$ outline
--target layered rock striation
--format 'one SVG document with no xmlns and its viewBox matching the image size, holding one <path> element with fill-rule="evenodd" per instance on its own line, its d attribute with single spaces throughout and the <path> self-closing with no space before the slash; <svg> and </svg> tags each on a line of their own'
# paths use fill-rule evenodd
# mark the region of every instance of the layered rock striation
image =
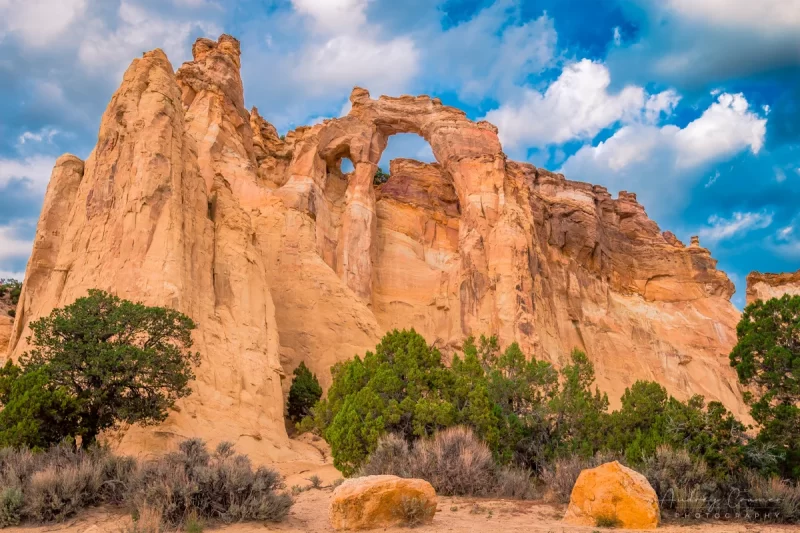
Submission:
<svg viewBox="0 0 800 533">
<path fill-rule="evenodd" d="M 746 279 L 747 286 L 746 293 L 746 302 L 748 305 L 758 300 L 768 300 L 772 298 L 779 298 L 785 294 L 793 296 L 800 295 L 800 269 L 796 272 L 792 273 L 769 273 L 751 272 Z"/>
<path fill-rule="evenodd" d="M 197 321 L 196 346 L 203 356 L 193 394 L 158 429 L 132 429 L 115 436 L 121 448 L 138 451 L 159 450 L 188 435 L 236 442 L 238 449 L 261 460 L 285 460 L 301 453 L 287 437 L 283 422 L 283 396 L 289 384 L 285 378 L 303 360 L 328 386 L 331 365 L 372 348 L 387 329 L 412 327 L 446 352 L 457 350 L 467 335 L 496 334 L 503 345 L 516 341 L 531 355 L 560 364 L 576 346 L 595 362 L 599 386 L 614 400 L 637 379 L 658 380 L 679 398 L 698 393 L 721 401 L 738 414 L 744 413 L 735 376 L 727 364 L 739 314 L 729 301 L 734 287 L 707 251 L 696 244 L 686 247 L 671 234 L 662 233 L 630 192 L 614 198 L 602 187 L 572 181 L 533 166 L 507 160 L 493 124 L 470 121 L 463 112 L 426 96 L 372 99 L 366 89 L 353 89 L 349 115 L 292 131 L 283 138 L 257 111 L 244 108 L 238 40 L 224 35 L 217 41 L 198 39 L 192 60 L 175 71 L 159 49 L 133 61 L 103 117 L 96 147 L 85 163 L 70 155 L 59 159 L 51 177 L 10 344 L 13 358 L 24 352 L 29 322 L 75 300 L 90 288 L 106 289 L 125 298 L 174 307 Z M 388 183 L 375 187 L 372 180 L 390 135 L 415 132 L 430 143 L 436 162 L 428 164 L 406 159 L 392 161 Z M 342 172 L 342 158 L 351 159 L 354 171 Z"/>
</svg>

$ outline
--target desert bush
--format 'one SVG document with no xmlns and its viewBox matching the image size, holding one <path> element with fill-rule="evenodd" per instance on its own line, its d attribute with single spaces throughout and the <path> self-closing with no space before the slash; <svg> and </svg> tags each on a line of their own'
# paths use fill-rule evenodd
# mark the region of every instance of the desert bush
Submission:
<svg viewBox="0 0 800 533">
<path fill-rule="evenodd" d="M 800 523 L 800 484 L 774 477 L 768 478 L 753 472 L 748 472 L 745 477 L 747 488 L 747 496 L 745 502 L 751 510 L 761 513 L 772 513 L 777 516 L 777 521 L 789 523 Z"/>
<path fill-rule="evenodd" d="M 487 445 L 477 437 L 471 429 L 463 426 L 457 426 L 437 432 L 432 438 L 419 439 L 410 448 L 404 439 L 396 435 L 387 435 L 381 438 L 375 451 L 359 472 L 359 475 L 395 475 L 407 478 L 419 478 L 430 482 L 438 494 L 468 496 L 494 496 L 525 499 L 533 496 L 530 472 L 514 467 L 497 465 Z"/>
<path fill-rule="evenodd" d="M 405 439 L 394 433 L 390 433 L 380 438 L 375 450 L 371 453 L 367 462 L 363 464 L 359 472 L 359 476 L 378 475 L 396 475 L 400 477 L 409 478 L 415 477 L 414 474 L 415 470 L 412 465 L 412 454 L 408 444 Z"/>
<path fill-rule="evenodd" d="M 197 438 L 181 442 L 178 451 L 143 464 L 132 479 L 125 497 L 135 515 L 147 510 L 158 512 L 164 525 L 175 528 L 181 525 L 192 515 L 201 520 L 210 520 L 228 523 L 250 520 L 263 521 L 279 521 L 287 515 L 292 503 L 291 496 L 278 491 L 283 488 L 280 476 L 276 472 L 262 467 L 254 470 L 246 456 L 236 454 L 229 443 L 220 444 L 212 455 L 208 452 L 204 443 Z"/>
<path fill-rule="evenodd" d="M 581 471 L 615 460 L 621 460 L 618 456 L 607 453 L 599 452 L 593 456 L 588 458 L 580 456 L 563 457 L 556 459 L 542 468 L 539 472 L 539 479 L 546 489 L 548 499 L 560 503 L 568 503 L 575 484 Z"/>
<path fill-rule="evenodd" d="M 0 492 L 0 528 L 17 525 L 21 522 L 24 499 L 21 489 L 17 487 L 5 487 Z"/>
<path fill-rule="evenodd" d="M 717 512 L 720 508 L 713 508 L 720 503 L 715 496 L 719 494 L 721 488 L 717 482 L 710 473 L 706 464 L 702 459 L 694 458 L 684 449 L 674 449 L 666 444 L 658 447 L 654 455 L 648 458 L 643 464 L 643 473 L 648 480 L 658 496 L 663 510 L 673 510 L 680 514 L 689 513 L 693 515 L 700 512 Z"/>
<path fill-rule="evenodd" d="M 312 408 L 320 399 L 322 395 L 322 389 L 317 378 L 306 366 L 302 361 L 299 366 L 293 372 L 294 377 L 290 389 L 287 402 L 287 410 L 290 420 L 296 423 L 310 414 Z"/>
<path fill-rule="evenodd" d="M 13 279 L 0 279 L 0 297 L 8 295 L 10 302 L 14 305 L 18 304 L 22 288 L 22 284 L 20 281 Z"/>
<path fill-rule="evenodd" d="M 415 527 L 423 523 L 426 517 L 430 514 L 430 510 L 426 504 L 426 502 L 419 498 L 406 496 L 401 499 L 400 504 L 395 510 L 403 525 L 407 527 Z"/>
<path fill-rule="evenodd" d="M 0 506 L 0 527 L 26 521 L 41 523 L 61 521 L 90 506 L 121 501 L 124 489 L 135 468 L 135 461 L 130 458 L 113 456 L 107 449 L 97 447 L 87 450 L 76 449 L 74 445 L 66 443 L 38 453 L 25 449 L 3 448 L 0 452 Z"/>
<path fill-rule="evenodd" d="M 470 429 L 462 426 L 457 426 L 440 431 L 432 438 L 419 440 L 414 444 L 412 463 L 418 477 L 429 481 L 440 495 L 486 495 L 490 493 L 494 485 L 496 466 L 488 446 L 474 435 Z"/>
<path fill-rule="evenodd" d="M 533 475 L 531 471 L 519 467 L 509 466 L 500 466 L 495 473 L 495 485 L 494 494 L 500 497 L 523 500 L 527 500 L 537 498 L 539 494 L 533 482 Z"/>
<path fill-rule="evenodd" d="M 613 515 L 600 515 L 596 517 L 596 526 L 606 528 L 616 528 L 622 526 L 621 522 L 617 516 L 612 514 Z"/>
</svg>

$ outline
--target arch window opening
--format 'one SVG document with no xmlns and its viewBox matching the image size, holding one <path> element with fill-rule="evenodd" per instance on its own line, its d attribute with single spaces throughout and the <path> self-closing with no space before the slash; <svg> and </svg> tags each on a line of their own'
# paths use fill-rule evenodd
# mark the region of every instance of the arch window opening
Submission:
<svg viewBox="0 0 800 533">
<path fill-rule="evenodd" d="M 390 178 L 391 166 L 391 161 L 398 158 L 412 159 L 424 163 L 432 163 L 436 161 L 430 145 L 424 138 L 417 134 L 413 133 L 400 133 L 389 137 L 387 146 L 383 153 L 377 169 L 373 182 L 375 186 L 380 186 L 387 182 Z"/>
</svg>

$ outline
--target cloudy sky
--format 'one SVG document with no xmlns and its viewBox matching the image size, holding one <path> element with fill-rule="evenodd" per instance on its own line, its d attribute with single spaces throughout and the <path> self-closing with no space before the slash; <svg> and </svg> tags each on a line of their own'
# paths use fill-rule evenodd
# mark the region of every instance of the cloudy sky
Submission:
<svg viewBox="0 0 800 533">
<path fill-rule="evenodd" d="M 635 192 L 651 217 L 686 241 L 697 234 L 738 286 L 734 304 L 743 304 L 744 278 L 750 270 L 785 271 L 800 267 L 800 0 L 403 0 L 0 0 L 0 277 L 22 274 L 54 158 L 67 151 L 85 159 L 95 143 L 100 116 L 130 60 L 150 48 L 163 47 L 175 67 L 189 58 L 194 38 L 229 33 L 242 40 L 245 98 L 282 132 L 344 112 L 353 85 L 367 87 L 373 95 L 430 94 L 498 126 L 505 150 L 511 157 L 565 173 L 568 178 Z M 397 156 L 431 159 L 430 148 L 414 135 L 392 137 L 384 161 Z"/>
</svg>

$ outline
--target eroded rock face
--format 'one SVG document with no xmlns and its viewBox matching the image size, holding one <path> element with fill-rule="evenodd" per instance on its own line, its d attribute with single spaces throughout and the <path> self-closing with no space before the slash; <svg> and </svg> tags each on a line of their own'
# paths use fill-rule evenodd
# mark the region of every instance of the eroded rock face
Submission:
<svg viewBox="0 0 800 533">
<path fill-rule="evenodd" d="M 361 530 L 378 529 L 407 524 L 410 512 L 415 521 L 412 525 L 424 524 L 432 521 L 436 512 L 437 504 L 436 493 L 430 483 L 421 479 L 407 479 L 389 475 L 379 475 L 348 479 L 333 491 L 329 511 L 329 517 L 332 527 L 337 530 Z"/>
<path fill-rule="evenodd" d="M 3 314 L 4 310 L 0 305 L 0 356 L 4 357 L 8 350 L 13 324 L 13 319 L 6 314 Z"/>
<path fill-rule="evenodd" d="M 777 274 L 769 273 L 751 272 L 747 277 L 746 302 L 748 305 L 758 300 L 768 300 L 772 298 L 778 298 L 786 294 L 793 296 L 800 295 L 800 269 L 796 272 L 792 273 L 781 273 Z"/>
<path fill-rule="evenodd" d="M 644 476 L 614 461 L 581 472 L 572 491 L 568 508 L 564 518 L 565 522 L 572 525 L 615 527 L 610 522 L 617 521 L 617 527 L 625 529 L 656 529 L 660 521 L 660 512 L 657 494 Z"/>
<path fill-rule="evenodd" d="M 464 113 L 427 96 L 372 99 L 364 89 L 353 90 L 349 115 L 292 131 L 283 138 L 257 111 L 244 108 L 238 41 L 224 35 L 217 41 L 198 39 L 193 58 L 175 73 L 162 51 L 156 50 L 133 62 L 103 117 L 97 146 L 85 163 L 71 155 L 60 158 L 52 174 L 11 342 L 13 358 L 24 352 L 29 322 L 75 300 L 90 288 L 106 289 L 125 298 L 174 307 L 197 321 L 196 346 L 203 356 L 194 393 L 158 429 L 133 429 L 114 437 L 125 451 L 156 452 L 187 436 L 230 441 L 257 460 L 283 460 L 302 452 L 287 438 L 282 414 L 291 371 L 302 361 L 328 386 L 331 365 L 373 348 L 386 330 L 412 327 L 448 353 L 458 349 L 467 335 L 497 334 L 503 346 L 517 341 L 527 353 L 560 365 L 575 346 L 585 351 L 595 364 L 599 386 L 616 402 L 626 386 L 641 378 L 659 381 L 681 399 L 697 393 L 719 400 L 739 415 L 746 413 L 727 356 L 734 343 L 738 313 L 729 301 L 734 287 L 706 250 L 696 243 L 688 247 L 650 220 L 632 192 L 612 198 L 604 188 L 574 181 L 532 166 L 507 160 L 492 124 L 471 122 Z M 375 188 L 372 179 L 390 135 L 403 132 L 418 133 L 430 143 L 437 163 L 427 164 L 405 159 L 392 161 L 389 182 Z M 344 156 L 355 164 L 352 173 L 341 172 Z"/>
</svg>

